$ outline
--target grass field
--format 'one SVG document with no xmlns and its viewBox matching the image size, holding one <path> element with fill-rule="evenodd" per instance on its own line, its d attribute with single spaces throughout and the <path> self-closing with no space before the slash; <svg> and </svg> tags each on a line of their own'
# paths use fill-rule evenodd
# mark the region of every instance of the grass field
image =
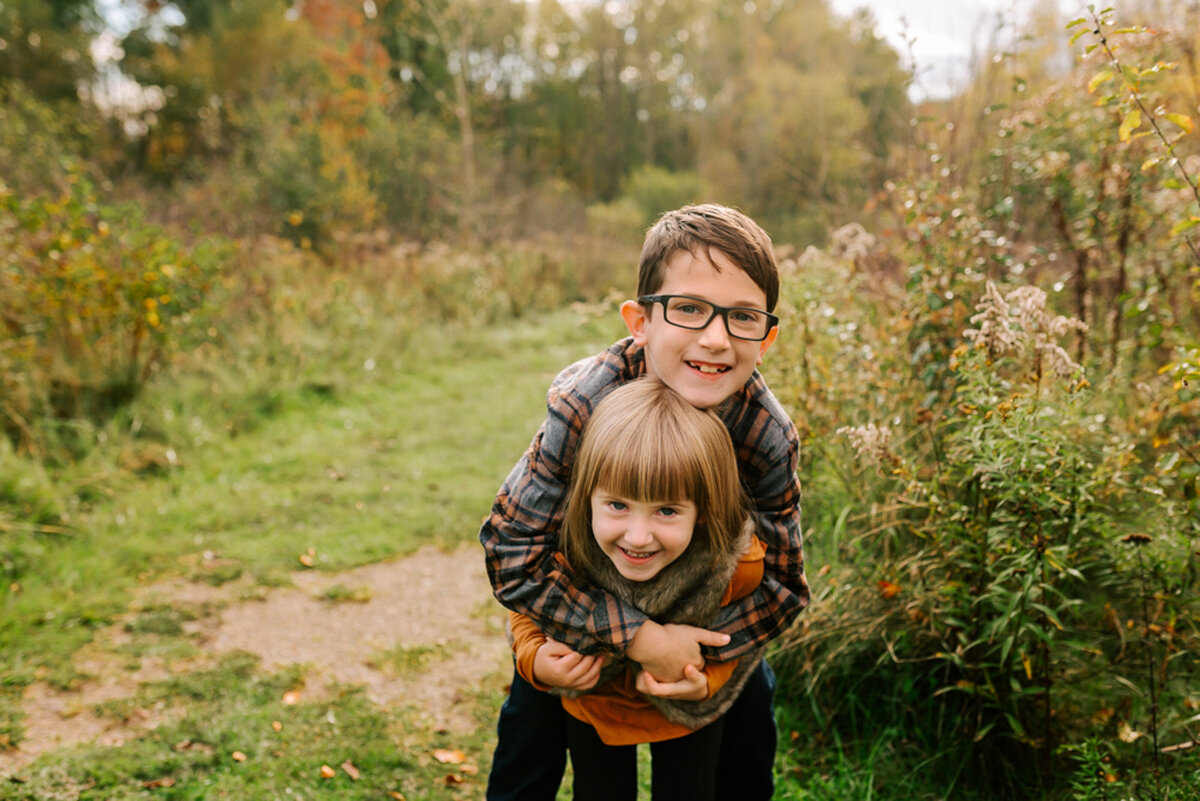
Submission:
<svg viewBox="0 0 1200 801">
<path fill-rule="evenodd" d="M 364 356 L 360 374 L 331 368 L 329 380 L 306 379 L 289 388 L 248 384 L 244 396 L 223 399 L 224 410 L 198 388 L 167 383 L 151 388 L 122 423 L 140 419 L 143 436 L 128 439 L 108 459 L 140 469 L 102 468 L 105 451 L 58 475 L 33 477 L 12 491 L 12 503 L 50 493 L 68 509 L 65 534 L 24 534 L 25 554 L 38 565 L 5 590 L 0 641 L 4 737 L 18 745 L 23 731 L 17 699 L 35 681 L 66 690 L 90 680 L 71 656 L 129 607 L 136 589 L 174 575 L 216 586 L 236 580 L 253 594 L 288 584 L 302 557 L 317 571 L 337 571 L 402 555 L 429 544 L 448 549 L 473 541 L 498 485 L 524 448 L 543 415 L 545 387 L 560 367 L 613 341 L 621 323 L 612 310 L 574 310 L 508 326 L 431 331 L 396 346 L 387 358 Z M 400 709 L 381 709 L 348 686 L 331 699 L 280 707 L 280 695 L 304 679 L 297 671 L 264 672 L 248 656 L 236 654 L 197 670 L 139 686 L 136 695 L 91 712 L 118 719 L 136 709 L 171 708 L 170 721 L 123 747 L 83 746 L 49 752 L 0 787 L 0 798 L 380 798 L 396 792 L 409 799 L 473 797 L 471 787 L 446 784 L 447 766 L 415 755 L 444 747 L 464 750 L 475 765 L 486 764 L 504 677 L 479 683 L 479 730 L 475 737 L 445 743 Z M 125 652 L 132 670 L 149 653 L 185 665 L 197 649 L 183 626 L 188 615 L 167 603 L 133 617 Z M 332 754 L 346 754 L 367 780 L 352 782 L 343 769 L 326 781 L 313 773 Z M 354 603 L 353 588 L 333 588 L 326 600 Z M 427 659 L 396 660 L 393 670 L 418 670 Z"/>
</svg>

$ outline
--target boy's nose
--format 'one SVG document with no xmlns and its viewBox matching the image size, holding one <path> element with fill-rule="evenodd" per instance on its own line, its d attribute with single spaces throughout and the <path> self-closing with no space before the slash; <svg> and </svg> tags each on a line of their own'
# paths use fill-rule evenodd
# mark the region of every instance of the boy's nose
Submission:
<svg viewBox="0 0 1200 801">
<path fill-rule="evenodd" d="M 730 343 L 726 323 L 722 315 L 717 314 L 701 332 L 700 344 L 711 350 L 721 350 L 729 347 Z"/>
</svg>

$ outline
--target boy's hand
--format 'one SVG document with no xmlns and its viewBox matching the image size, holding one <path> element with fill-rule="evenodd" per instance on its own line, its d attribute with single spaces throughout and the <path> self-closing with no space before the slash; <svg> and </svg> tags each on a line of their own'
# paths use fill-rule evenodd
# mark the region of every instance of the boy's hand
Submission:
<svg viewBox="0 0 1200 801">
<path fill-rule="evenodd" d="M 691 626 L 675 624 L 661 625 L 651 620 L 643 624 L 626 649 L 626 655 L 641 665 L 644 671 L 649 673 L 660 682 L 678 682 L 685 679 L 685 668 L 690 665 L 698 671 L 704 667 L 704 659 L 700 650 L 701 645 L 720 647 L 729 642 L 729 635 Z"/>
<path fill-rule="evenodd" d="M 688 664 L 684 669 L 684 678 L 677 682 L 659 682 L 652 675 L 645 671 L 639 673 L 636 680 L 636 686 L 639 692 L 648 695 L 679 700 L 697 701 L 707 699 L 709 692 L 707 676 L 693 665 Z"/>
<path fill-rule="evenodd" d="M 535 679 L 543 684 L 563 689 L 578 690 L 588 690 L 595 686 L 599 678 L 601 669 L 605 660 L 604 656 L 585 656 L 574 651 L 564 644 L 548 638 L 535 653 L 533 669 Z"/>
</svg>

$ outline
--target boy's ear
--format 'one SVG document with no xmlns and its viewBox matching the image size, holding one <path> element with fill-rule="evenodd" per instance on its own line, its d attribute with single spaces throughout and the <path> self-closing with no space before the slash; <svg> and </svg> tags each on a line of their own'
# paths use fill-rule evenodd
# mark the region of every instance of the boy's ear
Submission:
<svg viewBox="0 0 1200 801">
<path fill-rule="evenodd" d="M 646 326 L 648 322 L 646 309 L 641 304 L 634 300 L 627 300 L 622 305 L 620 309 L 621 316 L 634 340 L 634 343 L 640 346 L 644 346 L 646 341 Z"/>
<path fill-rule="evenodd" d="M 779 331 L 779 326 L 774 326 L 768 333 L 767 337 L 761 342 L 758 356 L 756 362 L 757 365 L 762 365 L 763 361 L 763 356 L 775 341 Z"/>
</svg>

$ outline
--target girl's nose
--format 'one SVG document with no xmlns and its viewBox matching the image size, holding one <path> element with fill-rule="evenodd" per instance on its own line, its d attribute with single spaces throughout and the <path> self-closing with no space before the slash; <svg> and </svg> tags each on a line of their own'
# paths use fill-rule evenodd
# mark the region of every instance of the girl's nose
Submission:
<svg viewBox="0 0 1200 801">
<path fill-rule="evenodd" d="M 649 521 L 643 520 L 632 520 L 623 537 L 630 546 L 644 546 L 649 544 L 653 541 L 653 537 Z"/>
</svg>

